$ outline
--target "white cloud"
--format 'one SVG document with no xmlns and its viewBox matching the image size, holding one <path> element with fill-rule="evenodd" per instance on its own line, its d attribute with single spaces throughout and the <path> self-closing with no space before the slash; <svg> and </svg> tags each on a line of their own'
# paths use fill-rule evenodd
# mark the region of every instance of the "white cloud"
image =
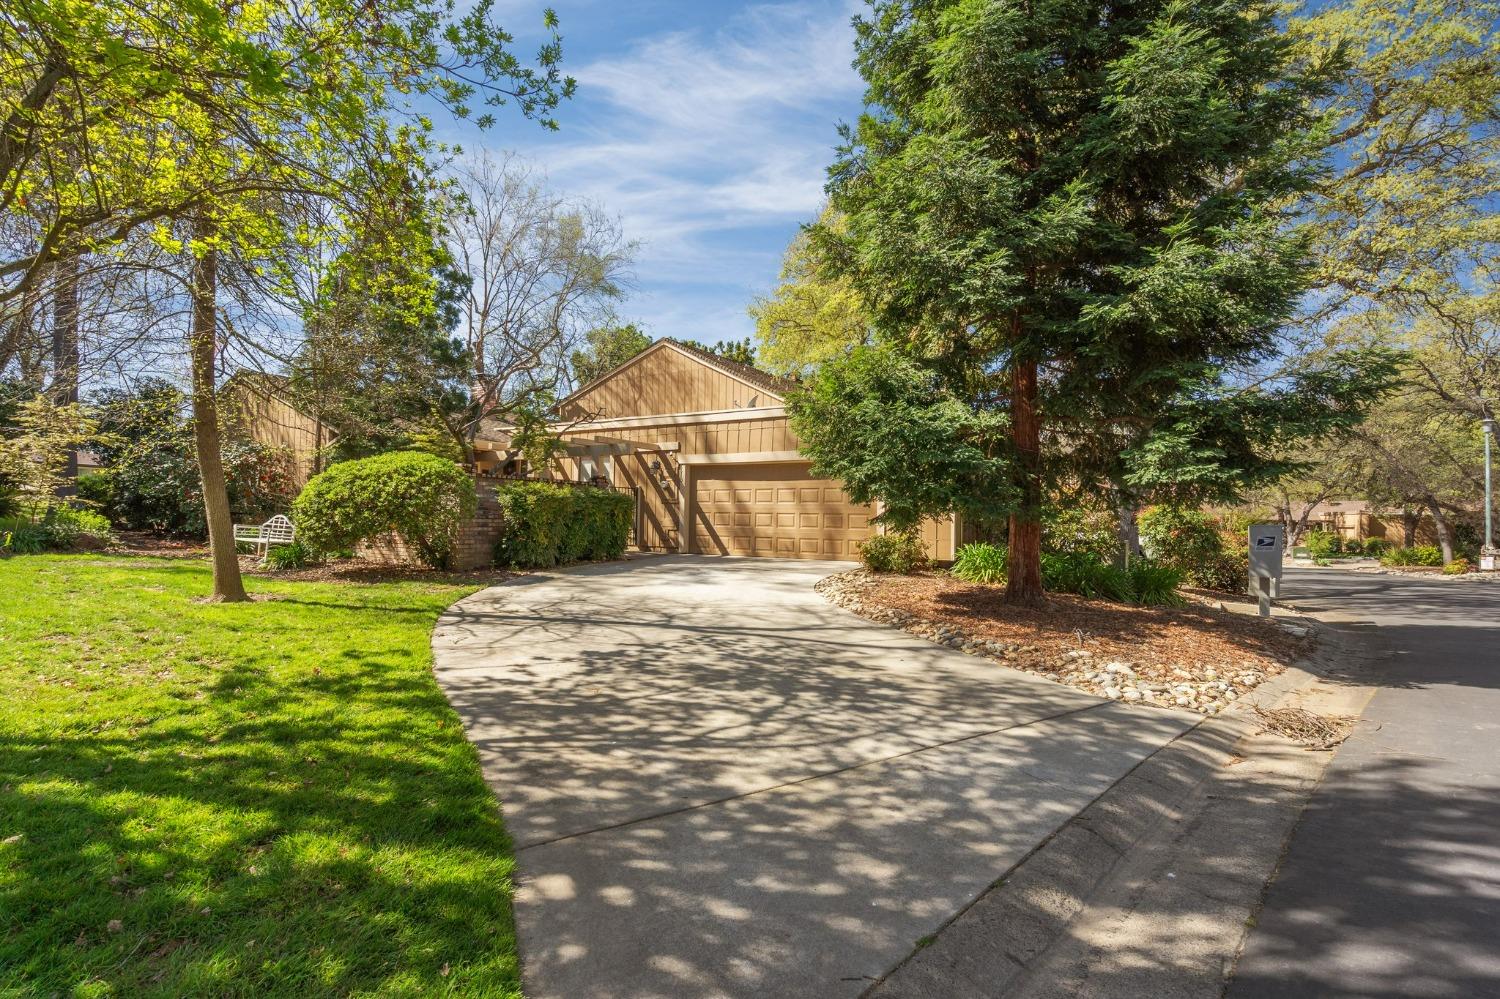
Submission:
<svg viewBox="0 0 1500 999">
<path fill-rule="evenodd" d="M 719 303 L 694 326 L 740 316 L 723 336 L 744 336 L 743 300 L 774 281 L 780 246 L 768 247 L 767 227 L 779 227 L 789 239 L 794 225 L 815 215 L 836 136 L 835 123 L 857 110 L 861 84 L 851 67 L 853 0 L 750 6 L 713 31 L 672 31 L 627 42 L 622 51 L 571 68 L 581 87 L 573 114 L 565 114 L 562 134 L 525 143 L 520 150 L 536 159 L 559 189 L 594 200 L 622 217 L 627 235 L 644 243 L 637 271 L 651 301 L 641 301 L 659 333 L 719 339 L 712 331 L 679 329 L 691 311 L 659 300 L 674 285 L 698 285 Z"/>
</svg>

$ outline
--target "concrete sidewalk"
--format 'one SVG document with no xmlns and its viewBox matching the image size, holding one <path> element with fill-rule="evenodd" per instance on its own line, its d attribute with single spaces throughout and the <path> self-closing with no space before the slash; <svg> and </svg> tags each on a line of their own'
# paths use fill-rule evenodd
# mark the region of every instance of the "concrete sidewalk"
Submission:
<svg viewBox="0 0 1500 999">
<path fill-rule="evenodd" d="M 869 992 L 869 999 L 1109 999 L 1138 996 L 1156 999 L 1220 999 L 1233 962 L 1291 832 L 1334 753 L 1311 751 L 1261 729 L 1254 707 L 1298 706 L 1322 715 L 1359 715 L 1371 694 L 1359 681 L 1381 658 L 1384 650 L 1347 627 L 1328 625 L 1312 660 L 1287 671 L 1152 755 L 1065 825 L 1058 833 Z"/>
<path fill-rule="evenodd" d="M 811 584 L 844 564 L 670 556 L 533 576 L 475 594 L 447 613 L 434 635 L 437 677 L 461 716 L 505 809 L 521 872 L 516 911 L 529 997 L 550 997 L 856 996 L 1038 844 L 1147 755 L 1197 723 L 1198 715 L 1125 707 L 875 625 L 826 604 Z"/>
</svg>

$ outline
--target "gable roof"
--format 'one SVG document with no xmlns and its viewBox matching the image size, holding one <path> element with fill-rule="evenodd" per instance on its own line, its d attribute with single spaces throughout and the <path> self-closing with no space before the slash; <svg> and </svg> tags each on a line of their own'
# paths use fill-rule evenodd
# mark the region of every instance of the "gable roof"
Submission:
<svg viewBox="0 0 1500 999">
<path fill-rule="evenodd" d="M 577 388 L 556 404 L 559 410 L 594 390 L 647 358 L 664 350 L 671 350 L 696 362 L 737 380 L 750 387 L 774 396 L 778 402 L 783 401 L 786 393 L 796 387 L 796 383 L 760 370 L 669 338 L 662 338 L 624 363 Z"/>
<path fill-rule="evenodd" d="M 744 364 L 669 338 L 659 342 L 667 343 L 697 360 L 770 393 L 780 399 L 797 386 L 795 382 L 760 370 L 750 365 Z"/>
</svg>

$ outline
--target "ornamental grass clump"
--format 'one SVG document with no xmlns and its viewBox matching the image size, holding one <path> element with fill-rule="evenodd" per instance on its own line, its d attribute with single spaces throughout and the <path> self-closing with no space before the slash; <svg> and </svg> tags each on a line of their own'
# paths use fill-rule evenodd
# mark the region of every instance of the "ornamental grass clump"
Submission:
<svg viewBox="0 0 1500 999">
<path fill-rule="evenodd" d="M 457 464 L 434 455 L 420 452 L 395 452 L 339 463 L 311 479 L 293 504 L 292 516 L 301 543 L 316 551 L 337 551 L 355 548 L 358 543 L 390 533 L 398 534 L 413 546 L 423 562 L 434 567 L 444 565 L 463 523 L 473 514 L 476 498 L 473 479 Z"/>
<path fill-rule="evenodd" d="M 1006 582 L 1007 564 L 1007 549 L 990 543 L 976 542 L 959 547 L 950 571 L 957 578 L 974 583 L 996 585 Z"/>
<path fill-rule="evenodd" d="M 1090 552 L 1045 552 L 1042 557 L 1043 582 L 1048 591 L 1075 594 L 1086 598 L 1153 606 L 1177 606 L 1184 602 L 1177 591 L 1185 576 L 1181 570 L 1138 559 L 1126 570 Z M 1002 547 L 980 542 L 962 546 L 957 552 L 951 571 L 952 575 L 967 582 L 989 585 L 1003 584 L 1006 580 L 1007 551 Z"/>
</svg>

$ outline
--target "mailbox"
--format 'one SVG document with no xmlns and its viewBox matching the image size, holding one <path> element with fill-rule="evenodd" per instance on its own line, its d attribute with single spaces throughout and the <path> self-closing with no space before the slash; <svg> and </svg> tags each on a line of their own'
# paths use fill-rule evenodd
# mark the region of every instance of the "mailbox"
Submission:
<svg viewBox="0 0 1500 999">
<path fill-rule="evenodd" d="M 1256 524 L 1249 527 L 1249 559 L 1250 573 L 1251 577 L 1264 576 L 1279 580 L 1283 572 L 1284 530 L 1280 524 Z"/>
<path fill-rule="evenodd" d="M 1279 585 L 1283 569 L 1284 533 L 1280 524 L 1256 524 L 1249 527 L 1249 588 L 1251 593 L 1257 597 L 1259 615 L 1269 617 L 1271 600 L 1280 596 Z"/>
</svg>

